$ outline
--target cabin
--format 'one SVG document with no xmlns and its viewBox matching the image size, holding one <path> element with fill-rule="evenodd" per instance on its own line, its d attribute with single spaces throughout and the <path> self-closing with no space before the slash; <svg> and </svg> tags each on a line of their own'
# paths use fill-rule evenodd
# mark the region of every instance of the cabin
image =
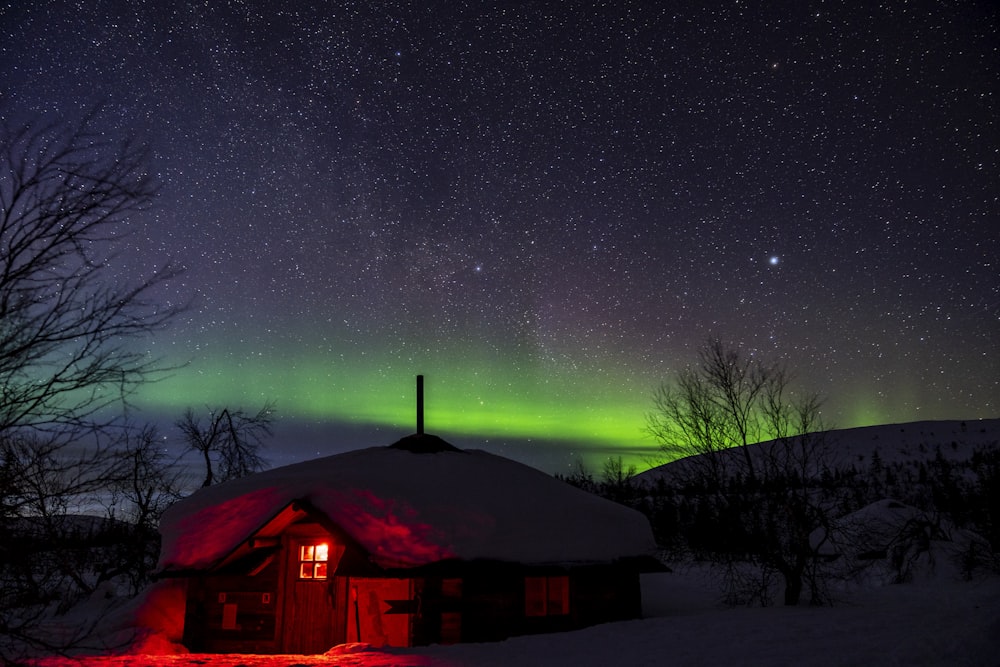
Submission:
<svg viewBox="0 0 1000 667">
<path fill-rule="evenodd" d="M 657 569 L 651 528 L 643 514 L 580 490 L 531 467 L 484 451 L 459 449 L 421 430 L 389 446 L 363 449 L 278 468 L 202 490 L 168 508 L 161 522 L 162 543 L 159 576 L 180 579 L 185 590 L 183 644 L 195 652 L 316 654 L 342 643 L 361 642 L 377 646 L 404 646 L 501 640 L 514 635 L 568 630 L 641 616 L 639 573 Z"/>
</svg>

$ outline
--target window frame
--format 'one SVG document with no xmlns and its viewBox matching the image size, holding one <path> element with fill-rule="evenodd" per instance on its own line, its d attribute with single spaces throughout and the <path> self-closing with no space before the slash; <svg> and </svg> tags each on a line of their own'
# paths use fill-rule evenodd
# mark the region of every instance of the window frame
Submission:
<svg viewBox="0 0 1000 667">
<path fill-rule="evenodd" d="M 321 541 L 317 542 L 303 542 L 298 544 L 297 563 L 297 581 L 327 581 L 329 577 L 330 546 L 328 541 Z"/>
<path fill-rule="evenodd" d="M 524 577 L 524 584 L 525 616 L 535 618 L 555 616 L 568 616 L 570 612 L 570 577 L 566 575 L 533 575 Z"/>
</svg>

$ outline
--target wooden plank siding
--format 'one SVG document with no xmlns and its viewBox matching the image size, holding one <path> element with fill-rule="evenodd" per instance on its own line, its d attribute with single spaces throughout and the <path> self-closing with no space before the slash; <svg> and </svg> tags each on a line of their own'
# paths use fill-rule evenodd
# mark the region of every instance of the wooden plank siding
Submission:
<svg viewBox="0 0 1000 667">
<path fill-rule="evenodd" d="M 282 539 L 283 565 L 284 570 L 282 597 L 283 620 L 280 646 L 283 653 L 298 654 L 313 654 L 325 652 L 332 646 L 346 642 L 347 588 L 344 578 L 336 575 L 338 565 L 346 549 L 345 545 L 338 543 L 331 534 L 315 523 L 300 523 L 288 527 Z M 326 578 L 319 580 L 304 580 L 299 578 L 299 546 L 321 543 L 329 544 L 329 558 Z"/>
<path fill-rule="evenodd" d="M 232 652 L 275 653 L 278 649 L 275 632 L 279 626 L 278 584 L 276 575 L 258 579 L 237 575 L 208 576 L 189 580 L 183 643 L 192 651 L 207 652 Z M 279 569 L 275 565 L 273 575 Z"/>
<path fill-rule="evenodd" d="M 184 644 L 195 652 L 319 654 L 340 643 L 361 641 L 377 645 L 408 646 L 442 643 L 499 641 L 511 636 L 572 630 L 600 623 L 637 618 L 641 615 L 639 571 L 646 568 L 636 560 L 586 565 L 536 566 L 500 561 L 440 561 L 421 568 L 384 570 L 376 567 L 360 547 L 322 517 L 315 520 L 300 515 L 267 540 L 248 541 L 235 557 L 226 558 L 219 567 L 188 579 Z M 315 551 L 320 544 L 326 560 L 310 557 L 302 562 L 303 545 Z"/>
</svg>

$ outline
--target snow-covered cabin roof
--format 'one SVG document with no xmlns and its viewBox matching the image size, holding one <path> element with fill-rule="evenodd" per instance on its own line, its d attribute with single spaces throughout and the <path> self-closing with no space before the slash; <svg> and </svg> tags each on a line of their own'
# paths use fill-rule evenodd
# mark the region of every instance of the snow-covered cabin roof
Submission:
<svg viewBox="0 0 1000 667">
<path fill-rule="evenodd" d="M 162 546 L 159 567 L 163 571 L 197 570 L 213 566 L 295 500 L 303 500 L 332 521 L 369 553 L 374 562 L 383 567 L 413 567 L 448 559 L 489 559 L 530 564 L 612 561 L 621 558 L 650 555 L 656 547 L 648 521 L 641 513 L 578 489 L 526 465 L 482 451 L 456 449 L 434 436 L 420 435 L 407 437 L 392 446 L 363 449 L 281 467 L 201 490 L 169 507 L 161 519 Z"/>
</svg>

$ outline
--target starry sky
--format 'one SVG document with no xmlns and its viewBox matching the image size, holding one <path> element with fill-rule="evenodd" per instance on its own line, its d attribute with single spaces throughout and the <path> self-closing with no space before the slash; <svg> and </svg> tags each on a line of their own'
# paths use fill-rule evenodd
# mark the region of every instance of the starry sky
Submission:
<svg viewBox="0 0 1000 667">
<path fill-rule="evenodd" d="M 146 342 L 152 354 L 185 366 L 135 397 L 144 417 L 172 422 L 188 407 L 277 405 L 279 419 L 268 455 L 275 464 L 394 440 L 414 431 L 414 375 L 427 377 L 427 429 L 460 446 L 484 447 L 551 471 L 617 454 L 643 465 L 656 447 L 642 431 L 655 387 L 695 359 L 709 337 L 788 366 L 801 389 L 825 395 L 824 419 L 838 427 L 928 419 L 1000 417 L 1000 112 L 1000 11 L 992 2 L 738 2 L 398 2 L 53 0 L 0 3 L 0 112 L 6 119 L 74 120 L 101 103 L 101 131 L 146 142 L 161 190 L 153 211 L 130 220 L 126 251 L 115 270 L 134 277 L 172 256 L 188 271 L 157 294 L 165 302 L 194 304 L 171 329 Z"/>
</svg>

